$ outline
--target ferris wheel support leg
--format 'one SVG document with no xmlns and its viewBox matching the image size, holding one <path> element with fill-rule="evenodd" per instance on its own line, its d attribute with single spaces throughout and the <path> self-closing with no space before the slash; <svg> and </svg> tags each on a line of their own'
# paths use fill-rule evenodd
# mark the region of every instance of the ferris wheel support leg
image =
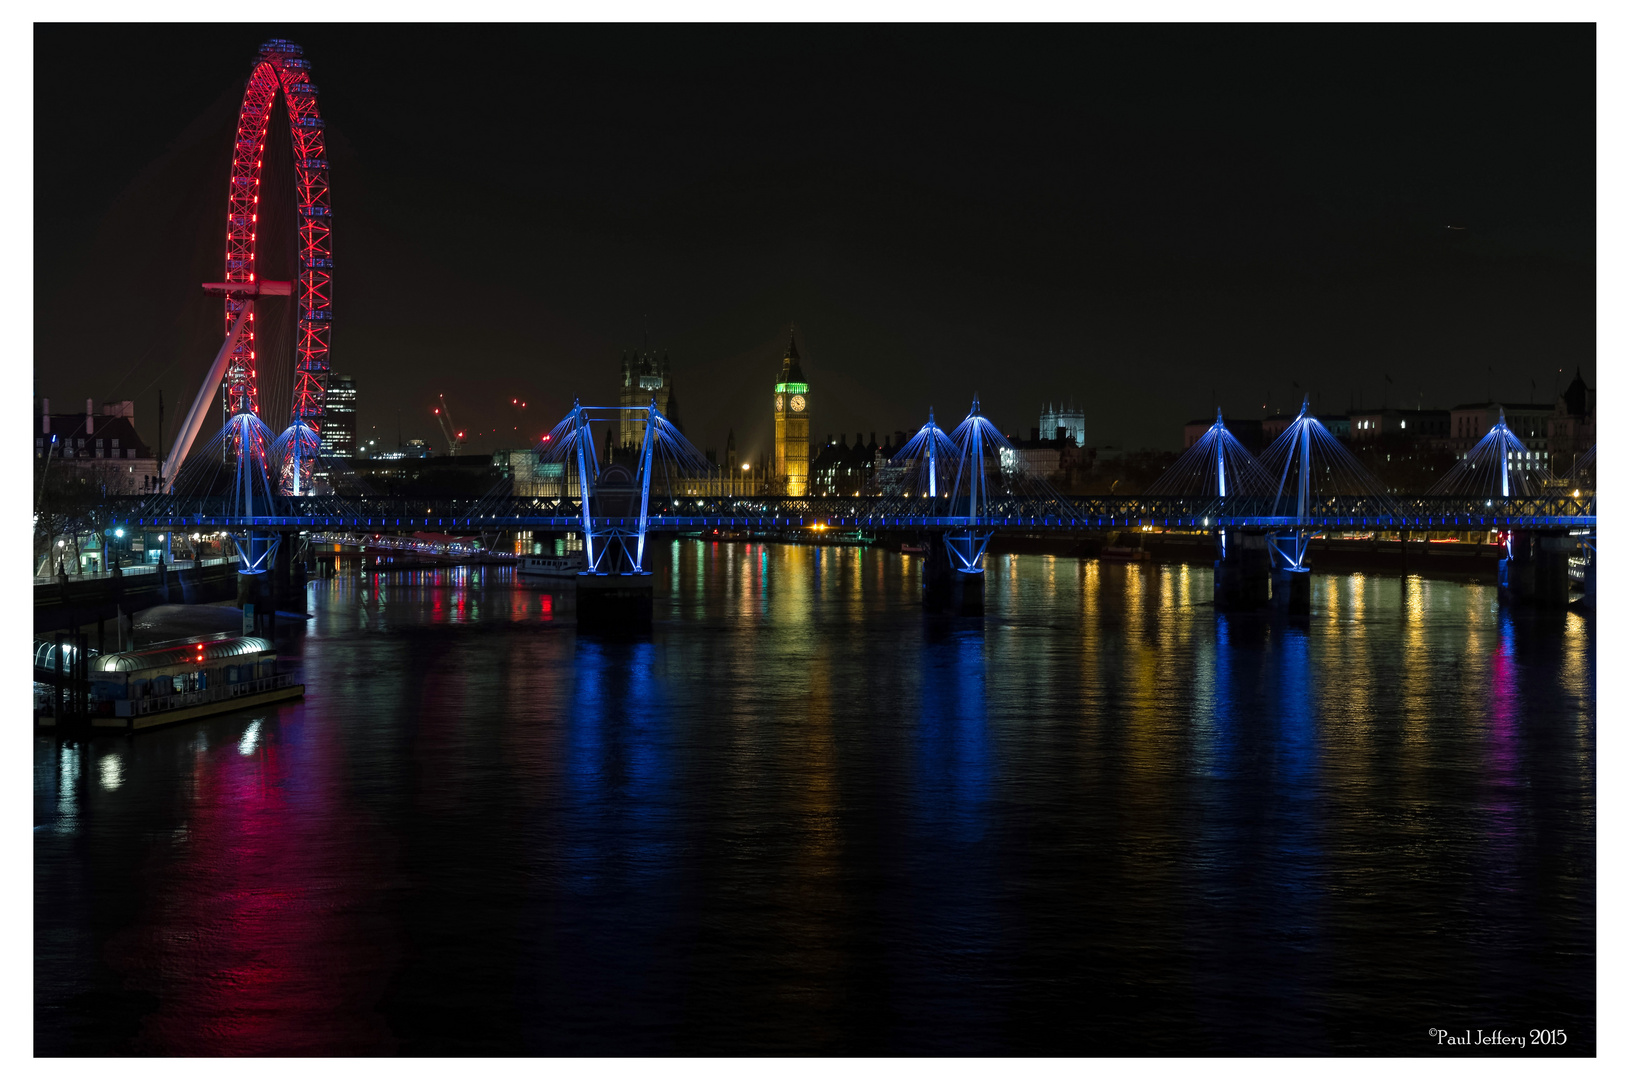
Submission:
<svg viewBox="0 0 1630 1080">
<path fill-rule="evenodd" d="M 227 364 L 237 344 L 253 306 L 253 302 L 245 299 L 231 330 L 208 371 L 193 404 L 178 433 L 175 445 L 165 463 L 165 470 L 162 480 L 162 490 L 166 493 L 172 492 L 174 482 L 199 431 L 214 395 L 224 376 Z"/>
</svg>

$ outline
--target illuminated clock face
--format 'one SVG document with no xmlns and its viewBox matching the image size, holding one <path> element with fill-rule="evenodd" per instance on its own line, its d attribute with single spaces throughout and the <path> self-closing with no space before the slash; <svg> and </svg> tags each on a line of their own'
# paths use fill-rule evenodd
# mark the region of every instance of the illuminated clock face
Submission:
<svg viewBox="0 0 1630 1080">
<path fill-rule="evenodd" d="M 775 396 L 775 408 L 778 413 L 784 411 L 785 405 L 785 397 L 779 394 Z"/>
<path fill-rule="evenodd" d="M 800 412 L 804 411 L 806 404 L 805 397 L 801 394 L 797 394 L 792 397 L 790 403 L 791 412 Z"/>
</svg>

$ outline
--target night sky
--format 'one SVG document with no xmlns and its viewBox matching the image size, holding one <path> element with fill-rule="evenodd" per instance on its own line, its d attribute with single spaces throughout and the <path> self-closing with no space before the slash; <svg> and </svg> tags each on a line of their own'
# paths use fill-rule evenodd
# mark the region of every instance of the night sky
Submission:
<svg viewBox="0 0 1630 1080">
<path fill-rule="evenodd" d="M 572 403 L 616 403 L 619 352 L 645 343 L 670 354 L 684 429 L 699 446 L 722 449 L 729 426 L 748 456 L 769 450 L 772 385 L 793 322 L 812 391 L 813 436 L 916 427 L 932 404 L 941 420 L 959 419 L 976 391 L 1002 430 L 1028 434 L 1044 401 L 1071 396 L 1085 406 L 1089 444 L 1179 448 L 1182 424 L 1221 403 L 1231 416 L 1286 410 L 1307 390 L 1326 414 L 1360 403 L 1439 407 L 1480 399 L 1549 401 L 1579 366 L 1595 387 L 1595 32 L 1593 27 L 407 27 L 213 26 L 35 29 L 35 392 L 66 412 L 93 398 L 136 398 L 138 429 L 153 438 L 160 387 L 171 432 L 222 337 L 221 305 L 197 288 L 222 276 L 229 149 L 241 91 L 261 41 L 282 35 L 304 46 L 328 131 L 335 233 L 333 369 L 357 377 L 361 435 L 436 438 L 431 408 L 442 391 L 471 438 L 470 450 L 529 444 Z"/>
</svg>

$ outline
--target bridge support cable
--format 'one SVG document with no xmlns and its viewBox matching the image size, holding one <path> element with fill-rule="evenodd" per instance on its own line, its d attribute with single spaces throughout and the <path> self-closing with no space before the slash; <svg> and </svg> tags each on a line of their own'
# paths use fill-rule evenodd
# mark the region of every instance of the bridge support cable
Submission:
<svg viewBox="0 0 1630 1080">
<path fill-rule="evenodd" d="M 598 471 L 598 464 L 591 471 L 590 464 L 594 463 L 595 449 L 587 418 L 579 400 L 575 399 L 570 420 L 572 425 L 570 439 L 556 444 L 563 452 L 575 448 L 579 480 L 579 497 L 587 565 L 592 568 L 598 565 L 595 551 L 593 527 L 590 512 L 594 478 Z"/>
<path fill-rule="evenodd" d="M 878 504 L 879 513 L 903 517 L 932 515 L 938 512 L 940 498 L 949 488 L 951 480 L 951 465 L 958 460 L 958 447 L 936 423 L 930 407 L 928 421 L 891 458 L 880 485 L 882 498 Z"/>
<path fill-rule="evenodd" d="M 1230 515 L 1231 508 L 1249 500 L 1274 495 L 1274 479 L 1228 428 L 1219 407 L 1214 424 L 1147 488 L 1150 506 L 1157 500 L 1164 508 L 1163 522 L 1203 523 L 1209 529 L 1214 525 L 1221 557 L 1227 559 L 1229 550 L 1228 533 L 1222 524 Z"/>
<path fill-rule="evenodd" d="M 312 466 L 321 453 L 321 441 L 316 431 L 303 421 L 296 420 L 273 442 L 270 462 L 277 480 L 278 490 L 294 497 L 305 497 L 313 494 Z"/>
<path fill-rule="evenodd" d="M 1551 475 L 1549 468 L 1509 427 L 1502 408 L 1495 424 L 1463 457 L 1428 490 L 1427 495 L 1465 496 L 1504 499 L 1542 494 Z M 1593 450 L 1585 456 L 1593 462 Z"/>
<path fill-rule="evenodd" d="M 1261 465 L 1279 478 L 1273 493 L 1271 516 L 1291 526 L 1275 528 L 1272 548 L 1276 567 L 1282 570 L 1305 570 L 1310 539 L 1332 523 L 1396 529 L 1411 527 L 1409 516 L 1379 480 L 1369 473 L 1311 412 L 1306 396 L 1298 416 L 1262 455 Z M 1347 523 L 1333 512 L 1338 506 L 1348 513 Z"/>
</svg>

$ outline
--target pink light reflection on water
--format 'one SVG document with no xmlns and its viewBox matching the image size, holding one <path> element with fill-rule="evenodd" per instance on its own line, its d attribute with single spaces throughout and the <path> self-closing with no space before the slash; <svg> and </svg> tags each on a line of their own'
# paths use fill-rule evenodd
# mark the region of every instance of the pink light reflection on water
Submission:
<svg viewBox="0 0 1630 1080">
<path fill-rule="evenodd" d="M 1490 692 L 1486 734 L 1485 799 L 1486 813 L 1484 833 L 1489 846 L 1493 873 L 1498 878 L 1508 878 L 1514 865 L 1518 840 L 1518 798 L 1521 785 L 1518 721 L 1522 707 L 1515 650 L 1513 623 L 1509 614 L 1502 612 L 1497 629 L 1497 646 L 1490 655 L 1488 673 Z"/>
<path fill-rule="evenodd" d="M 378 1011 L 381 939 L 368 908 L 382 883 L 379 847 L 355 812 L 335 804 L 340 747 L 332 728 L 301 723 L 302 706 L 294 705 L 262 719 L 259 742 L 245 754 L 223 724 L 201 734 L 194 747 L 183 840 L 154 855 L 147 875 L 156 889 L 134 925 L 109 944 L 110 961 L 131 983 L 156 995 L 160 1007 L 144 1018 L 133 1052 L 196 1055 L 390 1053 L 396 1042 Z"/>
</svg>

